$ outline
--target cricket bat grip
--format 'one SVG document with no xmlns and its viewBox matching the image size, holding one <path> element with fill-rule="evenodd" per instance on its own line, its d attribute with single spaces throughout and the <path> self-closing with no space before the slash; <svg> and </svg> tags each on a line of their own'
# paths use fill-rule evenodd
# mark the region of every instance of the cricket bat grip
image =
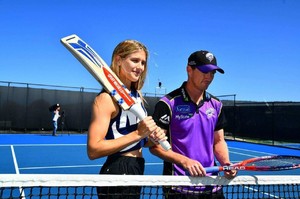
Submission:
<svg viewBox="0 0 300 199">
<path fill-rule="evenodd" d="M 135 104 L 132 105 L 129 109 L 129 111 L 136 115 L 140 120 L 143 120 L 145 117 L 144 111 L 140 105 L 135 103 Z M 171 146 L 167 140 L 160 140 L 159 143 L 166 151 L 172 148 L 171 147 Z"/>
</svg>

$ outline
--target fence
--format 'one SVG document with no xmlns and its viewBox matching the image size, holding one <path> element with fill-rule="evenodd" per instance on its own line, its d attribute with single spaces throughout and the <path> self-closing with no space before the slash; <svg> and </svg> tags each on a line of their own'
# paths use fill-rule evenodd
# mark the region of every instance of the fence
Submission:
<svg viewBox="0 0 300 199">
<path fill-rule="evenodd" d="M 300 103 L 298 102 L 244 102 L 242 103 L 235 103 L 235 106 L 225 106 L 224 109 L 226 113 L 227 119 L 230 121 L 226 130 L 232 133 L 233 138 L 242 138 L 247 139 L 269 141 L 271 145 L 277 144 L 274 142 L 279 142 L 300 143 Z"/>
<path fill-rule="evenodd" d="M 69 87 L 49 85 L 21 83 L 13 82 L 0 82 L 0 132 L 15 132 L 48 131 L 52 129 L 52 116 L 48 109 L 52 105 L 57 103 L 61 104 L 61 109 L 64 113 L 64 117 L 60 121 L 62 122 L 59 130 L 83 133 L 87 131 L 89 125 L 91 114 L 91 106 L 96 95 L 100 92 L 100 88 L 98 89 L 75 87 Z M 268 140 L 273 144 L 278 141 L 292 142 L 296 142 L 300 143 L 300 138 L 298 135 L 300 132 L 300 102 L 242 102 L 236 101 L 236 95 L 223 95 L 217 97 L 224 103 L 224 110 L 228 123 L 225 129 L 226 133 L 235 139 Z M 147 102 L 146 106 L 149 116 L 153 113 L 154 104 L 161 98 L 157 93 L 153 94 L 145 93 L 144 95 Z"/>
<path fill-rule="evenodd" d="M 97 89 L 78 87 L 70 87 L 50 85 L 9 82 L 0 81 L 0 131 L 5 132 L 15 132 L 48 131 L 52 129 L 52 115 L 48 108 L 52 105 L 58 103 L 62 106 L 60 111 L 64 113 L 60 120 L 61 124 L 59 125 L 62 131 L 70 131 L 84 133 L 88 128 L 91 115 L 91 106 L 96 95 L 100 92 L 101 88 Z M 155 93 L 155 97 L 150 97 L 145 94 L 145 98 L 148 103 L 146 106 L 149 114 L 153 114 L 153 106 L 160 97 Z"/>
</svg>

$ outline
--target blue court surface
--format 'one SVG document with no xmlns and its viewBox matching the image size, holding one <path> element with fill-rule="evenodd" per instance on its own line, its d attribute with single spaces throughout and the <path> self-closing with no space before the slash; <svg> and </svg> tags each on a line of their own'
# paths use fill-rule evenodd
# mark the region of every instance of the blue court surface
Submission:
<svg viewBox="0 0 300 199">
<path fill-rule="evenodd" d="M 87 134 L 75 134 L 67 135 L 65 134 L 54 137 L 50 135 L 40 134 L 0 134 L 0 155 L 1 159 L 0 170 L 0 174 L 13 174 L 17 173 L 24 174 L 98 174 L 100 169 L 106 158 L 102 158 L 95 160 L 89 160 L 87 156 L 86 147 Z M 230 158 L 233 163 L 239 162 L 246 159 L 255 157 L 273 155 L 299 155 L 300 151 L 296 149 L 291 149 L 280 147 L 271 146 L 233 141 L 227 141 L 230 153 Z M 151 154 L 147 148 L 144 151 L 144 155 L 146 162 L 145 175 L 158 175 L 162 174 L 162 160 L 159 158 Z M 299 170 L 294 170 L 270 172 L 259 172 L 247 171 L 239 172 L 240 175 L 258 175 L 262 174 L 273 175 L 300 175 L 300 170 Z"/>
<path fill-rule="evenodd" d="M 98 174 L 100 169 L 106 158 L 101 158 L 93 161 L 88 159 L 86 149 L 86 134 L 75 134 L 67 135 L 65 134 L 54 137 L 50 135 L 40 134 L 0 134 L 0 155 L 1 159 L 0 168 L 0 174 Z M 249 158 L 273 155 L 299 155 L 300 150 L 271 146 L 234 141 L 227 141 L 228 147 L 229 145 L 230 157 L 233 164 Z M 144 149 L 144 155 L 146 162 L 145 171 L 145 175 L 161 175 L 163 166 L 162 160 L 150 153 L 148 149 Z M 296 170 L 274 171 L 255 171 L 239 171 L 239 175 L 300 175 L 300 169 L 294 169 Z"/>
</svg>

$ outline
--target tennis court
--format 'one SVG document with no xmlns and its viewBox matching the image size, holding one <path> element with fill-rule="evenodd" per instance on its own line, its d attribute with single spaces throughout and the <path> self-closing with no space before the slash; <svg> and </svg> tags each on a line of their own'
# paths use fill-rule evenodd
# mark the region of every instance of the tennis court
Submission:
<svg viewBox="0 0 300 199">
<path fill-rule="evenodd" d="M 92 161 L 88 159 L 86 152 L 86 134 L 72 135 L 65 134 L 54 137 L 46 134 L 0 134 L 0 153 L 1 159 L 0 170 L 0 174 L 98 174 L 99 170 L 106 159 L 104 158 Z M 280 147 L 271 146 L 249 143 L 234 141 L 228 141 L 231 159 L 233 163 L 239 162 L 246 159 L 254 157 L 274 155 L 299 155 L 299 150 Z M 154 156 L 146 148 L 144 151 L 144 155 L 146 162 L 145 171 L 145 175 L 161 175 L 163 165 L 162 160 Z M 300 169 L 295 170 L 268 172 L 240 171 L 238 176 L 251 175 L 282 175 L 283 179 L 287 175 L 300 176 Z M 280 197 L 274 196 L 273 198 L 282 198 Z"/>
</svg>

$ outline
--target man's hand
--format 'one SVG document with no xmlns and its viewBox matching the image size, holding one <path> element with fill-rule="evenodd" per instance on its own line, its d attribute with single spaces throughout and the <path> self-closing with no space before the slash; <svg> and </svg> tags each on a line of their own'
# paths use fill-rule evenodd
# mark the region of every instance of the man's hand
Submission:
<svg viewBox="0 0 300 199">
<path fill-rule="evenodd" d="M 238 173 L 237 170 L 229 170 L 231 171 L 226 171 L 224 172 L 224 176 L 228 179 L 233 179 L 237 174 Z"/>
<path fill-rule="evenodd" d="M 182 165 L 186 171 L 188 171 L 190 176 L 206 176 L 206 172 L 204 168 L 201 163 L 195 160 L 188 158 L 186 158 L 182 163 Z"/>
</svg>

